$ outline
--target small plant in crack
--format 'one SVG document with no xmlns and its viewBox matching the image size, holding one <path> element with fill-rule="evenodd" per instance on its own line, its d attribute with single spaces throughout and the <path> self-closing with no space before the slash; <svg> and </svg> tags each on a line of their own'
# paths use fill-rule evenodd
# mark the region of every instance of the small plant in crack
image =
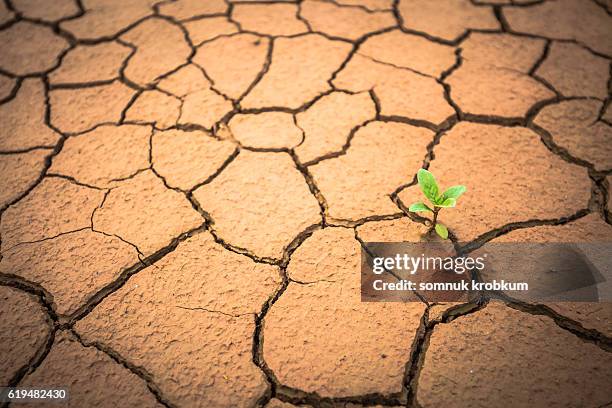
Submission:
<svg viewBox="0 0 612 408">
<path fill-rule="evenodd" d="M 438 222 L 438 214 L 442 208 L 451 208 L 456 206 L 457 200 L 466 190 L 466 186 L 458 185 L 450 187 L 440 194 L 438 185 L 432 173 L 424 169 L 420 169 L 417 174 L 418 183 L 422 191 L 433 207 L 430 207 L 422 202 L 413 203 L 409 208 L 409 212 L 430 212 L 434 215 L 431 224 L 431 229 L 434 229 L 439 236 L 444 239 L 448 239 L 448 230 L 446 226 Z"/>
</svg>

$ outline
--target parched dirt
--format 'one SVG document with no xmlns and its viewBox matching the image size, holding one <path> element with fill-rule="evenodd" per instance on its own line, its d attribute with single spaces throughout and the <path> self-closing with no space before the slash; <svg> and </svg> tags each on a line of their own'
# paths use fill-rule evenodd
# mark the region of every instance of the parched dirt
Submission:
<svg viewBox="0 0 612 408">
<path fill-rule="evenodd" d="M 441 213 L 452 239 L 485 250 L 488 242 L 612 242 L 612 5 L 606 0 L 307 0 L 288 1 L 214 0 L 55 0 L 0 0 L 0 386 L 69 387 L 71 407 L 447 407 L 541 407 L 608 407 L 612 385 L 612 303 L 508 303 L 448 304 L 360 302 L 359 279 L 362 244 L 369 241 L 421 241 L 427 232 L 423 219 L 408 213 L 407 207 L 422 196 L 414 180 L 419 167 L 429 168 L 443 185 L 465 184 L 468 190 L 455 209 Z"/>
</svg>

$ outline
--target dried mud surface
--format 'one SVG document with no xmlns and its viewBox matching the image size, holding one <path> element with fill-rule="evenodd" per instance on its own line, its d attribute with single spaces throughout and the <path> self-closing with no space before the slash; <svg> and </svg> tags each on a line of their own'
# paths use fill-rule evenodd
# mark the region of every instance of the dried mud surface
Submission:
<svg viewBox="0 0 612 408">
<path fill-rule="evenodd" d="M 486 249 L 487 242 L 612 242 L 612 7 L 604 0 L 309 0 L 284 1 L 216 0 L 57 0 L 1 0 L 0 9 L 0 386 L 69 386 L 72 407 L 130 407 L 490 407 L 507 400 L 513 406 L 609 406 L 612 386 L 612 304 L 477 302 L 464 304 L 362 303 L 358 294 L 362 243 L 369 241 L 421 241 L 428 230 L 423 219 L 406 210 L 421 195 L 414 179 L 418 168 L 429 168 L 444 185 L 467 184 L 468 191 L 455 210 L 442 212 L 453 242 L 466 242 L 465 250 Z"/>
</svg>

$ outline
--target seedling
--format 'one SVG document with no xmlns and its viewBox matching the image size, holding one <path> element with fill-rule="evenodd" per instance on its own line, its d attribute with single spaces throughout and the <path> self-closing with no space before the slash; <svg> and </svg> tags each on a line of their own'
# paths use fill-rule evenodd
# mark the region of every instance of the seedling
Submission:
<svg viewBox="0 0 612 408">
<path fill-rule="evenodd" d="M 411 204 L 408 211 L 415 212 L 433 212 L 432 227 L 441 238 L 448 239 L 448 230 L 446 226 L 437 221 L 439 211 L 443 208 L 448 208 L 455 207 L 458 198 L 466 191 L 466 187 L 462 185 L 458 185 L 450 187 L 440 195 L 439 192 L 439 187 L 432 173 L 424 169 L 420 169 L 417 174 L 418 183 L 422 191 L 431 204 L 433 208 L 431 208 L 423 202 L 418 202 Z"/>
</svg>

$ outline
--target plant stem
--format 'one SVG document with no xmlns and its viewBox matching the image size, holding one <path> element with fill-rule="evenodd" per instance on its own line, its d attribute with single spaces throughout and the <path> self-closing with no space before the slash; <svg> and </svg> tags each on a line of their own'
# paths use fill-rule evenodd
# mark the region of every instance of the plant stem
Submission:
<svg viewBox="0 0 612 408">
<path fill-rule="evenodd" d="M 438 213 L 440 210 L 440 208 L 434 208 L 433 213 L 433 217 L 431 229 L 435 228 L 435 226 L 437 222 Z"/>
</svg>

